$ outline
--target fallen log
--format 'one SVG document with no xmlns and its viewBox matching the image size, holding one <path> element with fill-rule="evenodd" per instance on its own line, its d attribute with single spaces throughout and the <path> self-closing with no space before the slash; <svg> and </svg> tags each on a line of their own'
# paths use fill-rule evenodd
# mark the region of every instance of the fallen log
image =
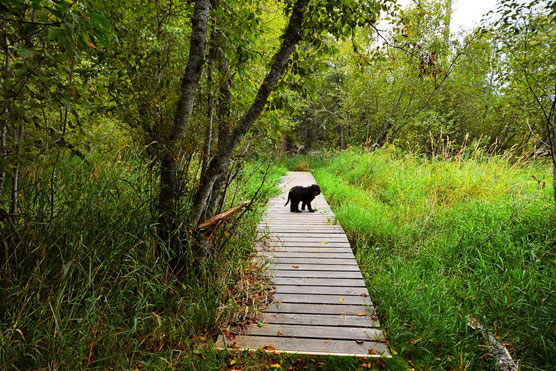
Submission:
<svg viewBox="0 0 556 371">
<path fill-rule="evenodd" d="M 210 218 L 200 223 L 197 227 L 200 230 L 204 230 L 203 233 L 210 239 L 214 234 L 220 225 L 227 223 L 231 218 L 245 207 L 249 205 L 251 201 L 245 201 L 225 211 L 213 216 Z"/>
<path fill-rule="evenodd" d="M 511 355 L 506 347 L 500 342 L 496 338 L 490 331 L 486 330 L 482 324 L 475 318 L 469 315 L 467 317 L 468 321 L 467 325 L 475 330 L 480 330 L 484 338 L 486 343 L 490 348 L 490 352 L 496 360 L 496 369 L 503 371 L 519 371 L 518 363 L 513 360 Z"/>
</svg>

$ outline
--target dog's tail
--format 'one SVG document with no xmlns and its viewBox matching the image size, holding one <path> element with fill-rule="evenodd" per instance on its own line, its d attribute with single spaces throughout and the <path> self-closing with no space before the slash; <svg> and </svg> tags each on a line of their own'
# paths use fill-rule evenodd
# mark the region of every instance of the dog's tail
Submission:
<svg viewBox="0 0 556 371">
<path fill-rule="evenodd" d="M 287 205 L 290 201 L 291 190 L 288 194 L 288 198 L 286 204 L 283 206 L 287 206 Z"/>
</svg>

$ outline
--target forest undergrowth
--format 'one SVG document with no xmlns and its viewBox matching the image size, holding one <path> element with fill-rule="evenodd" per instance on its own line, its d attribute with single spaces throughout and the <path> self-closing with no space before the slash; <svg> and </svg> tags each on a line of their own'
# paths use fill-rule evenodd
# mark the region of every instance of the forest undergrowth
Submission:
<svg viewBox="0 0 556 371">
<path fill-rule="evenodd" d="M 268 165 L 264 160 L 249 163 L 239 172 L 229 190 L 228 204 L 249 200 L 258 192 L 257 201 L 237 225 L 224 226 L 218 233 L 222 243 L 195 269 L 177 278 L 169 273 L 167 258 L 152 255 L 157 241 L 155 230 L 158 218 L 156 205 L 152 204 L 156 178 L 148 164 L 132 151 L 125 150 L 112 157 L 100 156 L 85 163 L 79 158 L 62 159 L 56 169 L 56 182 L 60 187 L 51 192 L 52 167 L 39 167 L 24 174 L 25 183 L 20 201 L 23 218 L 17 225 L 4 221 L 2 225 L 0 304 L 0 369 L 132 369 L 136 368 L 163 369 L 185 367 L 204 359 L 196 351 L 199 345 L 209 342 L 222 323 L 247 313 L 239 298 L 251 295 L 261 287 L 254 285 L 243 285 L 238 289 L 238 283 L 260 273 L 250 263 L 256 224 L 268 197 L 276 191 L 275 186 L 283 169 Z M 185 218 L 190 207 L 187 200 L 183 206 Z"/>
<path fill-rule="evenodd" d="M 526 161 L 510 156 L 491 156 L 470 148 L 451 158 L 441 156 L 427 157 L 404 152 L 392 146 L 370 152 L 355 150 L 285 160 L 291 170 L 311 168 L 339 222 L 347 232 L 382 324 L 389 338 L 393 353 L 421 369 L 494 369 L 494 363 L 479 333 L 467 327 L 468 315 L 476 318 L 506 346 L 515 359 L 520 361 L 522 370 L 547 370 L 556 367 L 556 320 L 554 316 L 556 305 L 556 227 L 551 189 L 550 164 L 538 161 Z"/>
</svg>

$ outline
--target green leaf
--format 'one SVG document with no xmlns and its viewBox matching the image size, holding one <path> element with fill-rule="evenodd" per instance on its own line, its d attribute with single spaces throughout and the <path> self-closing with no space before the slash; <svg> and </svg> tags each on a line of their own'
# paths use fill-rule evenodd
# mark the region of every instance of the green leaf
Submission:
<svg viewBox="0 0 556 371">
<path fill-rule="evenodd" d="M 18 49 L 17 53 L 20 57 L 27 58 L 31 56 L 32 52 L 32 50 L 25 48 L 21 48 L 19 49 Z"/>
<path fill-rule="evenodd" d="M 99 24 L 105 28 L 109 29 L 110 27 L 111 29 L 111 24 L 109 20 L 103 14 L 97 13 L 89 13 L 90 17 L 98 24 Z"/>
</svg>

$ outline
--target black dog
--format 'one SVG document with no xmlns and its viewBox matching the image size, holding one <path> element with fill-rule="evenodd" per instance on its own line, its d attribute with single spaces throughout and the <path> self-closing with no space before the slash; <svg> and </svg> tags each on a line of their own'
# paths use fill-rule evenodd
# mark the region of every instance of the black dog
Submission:
<svg viewBox="0 0 556 371">
<path fill-rule="evenodd" d="M 315 184 L 308 187 L 296 186 L 291 188 L 288 195 L 288 199 L 284 207 L 291 201 L 290 207 L 290 211 L 299 213 L 300 211 L 298 206 L 301 201 L 302 205 L 301 209 L 304 210 L 306 205 L 311 213 L 315 211 L 311 206 L 311 201 L 322 192 L 319 186 Z"/>
</svg>

